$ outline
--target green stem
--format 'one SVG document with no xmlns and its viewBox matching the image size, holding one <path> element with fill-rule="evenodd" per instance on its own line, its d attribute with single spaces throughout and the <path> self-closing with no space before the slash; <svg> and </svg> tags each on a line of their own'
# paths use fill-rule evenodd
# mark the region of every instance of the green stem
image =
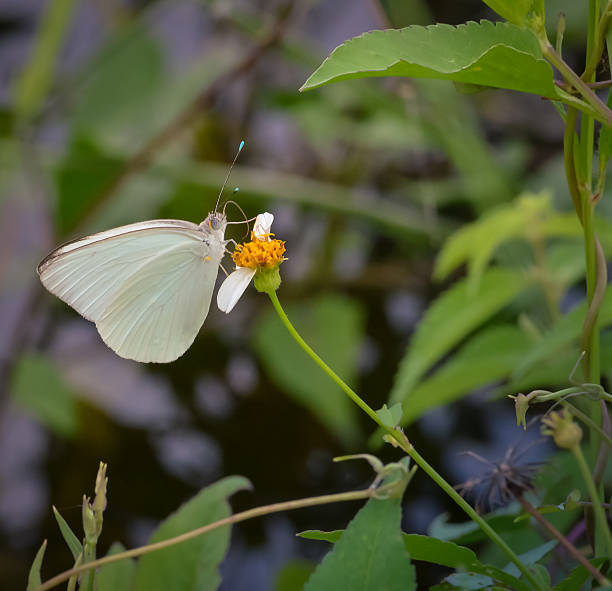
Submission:
<svg viewBox="0 0 612 591">
<path fill-rule="evenodd" d="M 576 108 L 570 107 L 567 112 L 564 136 L 564 163 L 567 183 L 575 209 L 581 223 L 582 223 L 582 212 L 580 194 L 578 186 L 574 156 L 574 147 L 576 139 L 576 125 L 578 112 Z"/>
<path fill-rule="evenodd" d="M 606 38 L 607 29 L 610 22 L 612 2 L 609 0 L 601 18 L 598 23 L 591 28 L 597 32 L 593 34 L 592 50 L 582 77 L 583 80 L 590 82 L 594 76 L 602 54 Z M 596 13 L 596 11 L 591 11 L 594 13 L 593 19 Z"/>
<path fill-rule="evenodd" d="M 586 238 L 586 236 L 592 236 L 593 253 L 587 247 L 587 289 L 589 285 L 588 279 L 589 267 L 589 262 L 592 266 L 590 272 L 594 277 L 594 285 L 591 292 L 587 294 L 589 305 L 582 330 L 581 347 L 585 354 L 583 365 L 585 376 L 591 382 L 599 383 L 600 377 L 599 337 L 598 322 L 599 312 L 604 300 L 607 283 L 607 266 L 603 249 L 597 237 L 592 230 L 592 222 L 588 224 L 589 228 L 588 233 L 585 224 L 585 245 L 591 244 Z"/>
<path fill-rule="evenodd" d="M 277 313 L 288 331 L 300 346 L 327 375 L 369 416 L 381 427 L 394 438 L 397 443 L 432 480 L 463 510 L 504 553 L 519 569 L 535 589 L 545 590 L 546 589 L 539 580 L 535 578 L 531 572 L 518 556 L 497 533 L 443 477 L 420 455 L 400 430 L 392 428 L 384 424 L 373 409 L 332 370 L 314 351 L 304 340 L 293 326 L 285 313 L 275 291 L 266 292 L 270 298 Z"/>
<path fill-rule="evenodd" d="M 506 555 L 519 569 L 525 577 L 535 589 L 546 589 L 539 580 L 535 578 L 531 572 L 516 554 L 499 535 L 471 506 L 416 450 L 412 445 L 410 448 L 405 450 L 420 468 L 446 493 L 473 521 L 477 523 L 482 530 Z"/>
<path fill-rule="evenodd" d="M 87 564 L 95 562 L 96 558 L 96 541 L 92 542 L 85 539 L 83 547 L 83 562 Z M 95 570 L 89 570 L 86 576 L 86 582 L 83 588 L 87 591 L 94 591 Z"/>
<path fill-rule="evenodd" d="M 543 54 L 551 64 L 555 66 L 567 82 L 571 84 L 591 107 L 603 123 L 612 129 L 612 112 L 588 85 L 588 83 L 581 79 L 561 57 L 555 50 L 549 42 L 545 41 L 542 44 L 542 50 Z"/>
<path fill-rule="evenodd" d="M 381 492 L 384 487 L 378 489 L 370 488 L 363 490 L 306 498 L 267 505 L 244 511 L 177 536 L 165 540 L 112 555 L 72 568 L 49 579 L 34 591 L 46 591 L 77 575 L 123 559 L 136 557 L 167 548 L 202 535 L 223 526 L 229 525 L 269 514 L 308 507 L 338 502 L 367 499 L 375 496 Z"/>
<path fill-rule="evenodd" d="M 590 495 L 595 516 L 600 531 L 603 532 L 608 556 L 612 556 L 612 535 L 609 528 L 604 510 L 601 504 L 599 496 L 589 468 L 585 458 L 579 445 L 575 445 L 571 450 L 576 459 Z"/>
<path fill-rule="evenodd" d="M 538 511 L 530 502 L 521 495 L 518 500 L 524 509 L 530 514 L 532 518 L 548 531 L 550 535 L 560 543 L 571 554 L 573 558 L 583 566 L 600 585 L 610 585 L 610 581 L 589 562 L 582 553 L 578 551 L 576 547 L 558 530 L 546 519 Z"/>
<path fill-rule="evenodd" d="M 380 426 L 396 438 L 396 434 L 393 429 L 384 424 L 373 409 L 330 368 L 314 351 L 304 340 L 293 326 L 284 311 L 274 290 L 267 293 L 278 315 L 288 331 L 291 335 L 302 348 L 313 360 L 351 399 L 356 404 L 374 421 Z"/>
</svg>

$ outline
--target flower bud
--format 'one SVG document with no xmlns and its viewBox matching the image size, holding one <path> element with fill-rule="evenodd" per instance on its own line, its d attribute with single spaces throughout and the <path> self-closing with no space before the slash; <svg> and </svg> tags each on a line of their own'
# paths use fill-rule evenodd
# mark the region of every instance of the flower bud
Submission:
<svg viewBox="0 0 612 591">
<path fill-rule="evenodd" d="M 85 535 L 85 540 L 89 543 L 95 543 L 100 533 L 98 521 L 91 505 L 88 497 L 83 495 L 82 512 L 83 528 Z"/>
<path fill-rule="evenodd" d="M 105 510 L 107 503 L 107 499 L 106 495 L 108 479 L 106 476 L 107 464 L 100 462 L 99 468 L 96 479 L 95 490 L 95 497 L 92 505 L 93 511 L 101 513 Z"/>
<path fill-rule="evenodd" d="M 546 435 L 551 435 L 556 445 L 561 448 L 571 450 L 579 446 L 582 438 L 582 431 L 579 425 L 573 422 L 572 416 L 568 411 L 564 410 L 560 412 L 551 412 L 548 416 L 543 418 L 542 421 L 547 428 L 542 429 L 542 433 Z"/>
</svg>

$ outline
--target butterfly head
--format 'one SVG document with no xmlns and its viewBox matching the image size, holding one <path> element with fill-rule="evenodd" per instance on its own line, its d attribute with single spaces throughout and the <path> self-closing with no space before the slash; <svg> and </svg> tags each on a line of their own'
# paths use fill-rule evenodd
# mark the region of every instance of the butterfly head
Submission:
<svg viewBox="0 0 612 591">
<path fill-rule="evenodd" d="M 210 213 L 209 214 L 204 221 L 200 224 L 200 228 L 209 231 L 214 231 L 212 232 L 220 231 L 224 232 L 227 224 L 227 220 L 226 215 L 222 212 L 215 211 Z"/>
</svg>

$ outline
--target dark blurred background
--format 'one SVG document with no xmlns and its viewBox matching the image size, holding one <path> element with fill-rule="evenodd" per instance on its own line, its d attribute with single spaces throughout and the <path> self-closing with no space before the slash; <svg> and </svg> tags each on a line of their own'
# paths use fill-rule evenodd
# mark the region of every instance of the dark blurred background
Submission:
<svg viewBox="0 0 612 591">
<path fill-rule="evenodd" d="M 35 266 L 52 247 L 69 238 L 135 221 L 163 217 L 201 221 L 211 208 L 241 138 L 247 143 L 232 174 L 229 187 L 240 186 L 237 199 L 248 217 L 267 210 L 275 214 L 274 232 L 288 244 L 280 298 L 308 341 L 377 409 L 384 403 L 414 327 L 433 298 L 445 287 L 430 278 L 435 254 L 451 231 L 491 207 L 514 198 L 523 188 L 551 188 L 556 202 L 569 206 L 562 170 L 562 124 L 551 105 L 538 97 L 498 91 L 462 96 L 448 83 L 382 79 L 341 83 L 300 95 L 298 88 L 335 46 L 370 29 L 440 22 L 454 24 L 496 16 L 477 0 L 289 0 L 79 1 L 0 0 L 0 575 L 2 588 L 24 588 L 28 568 L 43 537 L 49 541 L 42 574 L 49 576 L 72 565 L 51 511 L 53 504 L 78 532 L 82 493 L 91 494 L 99 460 L 108 461 L 109 491 L 100 554 L 116 539 L 129 547 L 145 543 L 155 525 L 199 489 L 227 474 L 249 477 L 255 489 L 234 496 L 233 509 L 368 486 L 372 476 L 366 463 L 332 464 L 333 456 L 368 450 L 373 427 L 288 339 L 274 318 L 268 300 L 251 288 L 228 317 L 214 306 L 196 342 L 181 359 L 169 365 L 142 365 L 118 358 L 100 341 L 94 326 L 41 288 Z M 297 530 L 343 528 L 359 506 L 351 503 L 299 511 L 242 524 L 233 530 L 231 550 L 223 566 L 223 590 L 273 590 L 279 575 L 291 571 L 298 578 L 326 553 L 325 544 L 295 538 Z M 517 429 L 511 404 L 489 401 L 490 390 L 480 390 L 459 402 L 432 410 L 408 427 L 408 434 L 423 454 L 455 484 L 472 476 L 480 467 L 459 452 L 468 448 L 495 459 L 524 435 Z M 404 529 L 424 533 L 432 520 L 446 510 L 463 519 L 426 477 L 419 473 L 406 494 Z M 577 2 L 549 2 L 552 28 L 560 9 L 567 11 L 566 59 L 580 65 L 586 15 Z M 419 566 L 419 582 L 424 589 L 445 572 Z M 397 458 L 394 449 L 377 450 L 386 461 Z M 232 68 L 250 55 L 254 61 L 238 72 Z M 235 225 L 229 235 L 240 241 L 244 227 Z M 228 205 L 230 218 L 240 221 L 242 213 Z"/>
</svg>

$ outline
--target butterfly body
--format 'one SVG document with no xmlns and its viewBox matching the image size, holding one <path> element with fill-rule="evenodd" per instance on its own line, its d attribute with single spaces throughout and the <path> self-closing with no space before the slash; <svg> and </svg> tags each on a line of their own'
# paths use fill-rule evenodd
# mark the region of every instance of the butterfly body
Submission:
<svg viewBox="0 0 612 591">
<path fill-rule="evenodd" d="M 223 214 L 214 211 L 200 224 L 179 220 L 153 220 L 120 227 L 67 243 L 50 253 L 38 266 L 38 272 L 44 286 L 87 319 L 94 322 L 104 342 L 120 356 L 143 362 L 170 362 L 181 356 L 193 342 L 207 315 L 220 263 L 224 254 L 226 242 L 224 235 L 227 222 Z"/>
</svg>

